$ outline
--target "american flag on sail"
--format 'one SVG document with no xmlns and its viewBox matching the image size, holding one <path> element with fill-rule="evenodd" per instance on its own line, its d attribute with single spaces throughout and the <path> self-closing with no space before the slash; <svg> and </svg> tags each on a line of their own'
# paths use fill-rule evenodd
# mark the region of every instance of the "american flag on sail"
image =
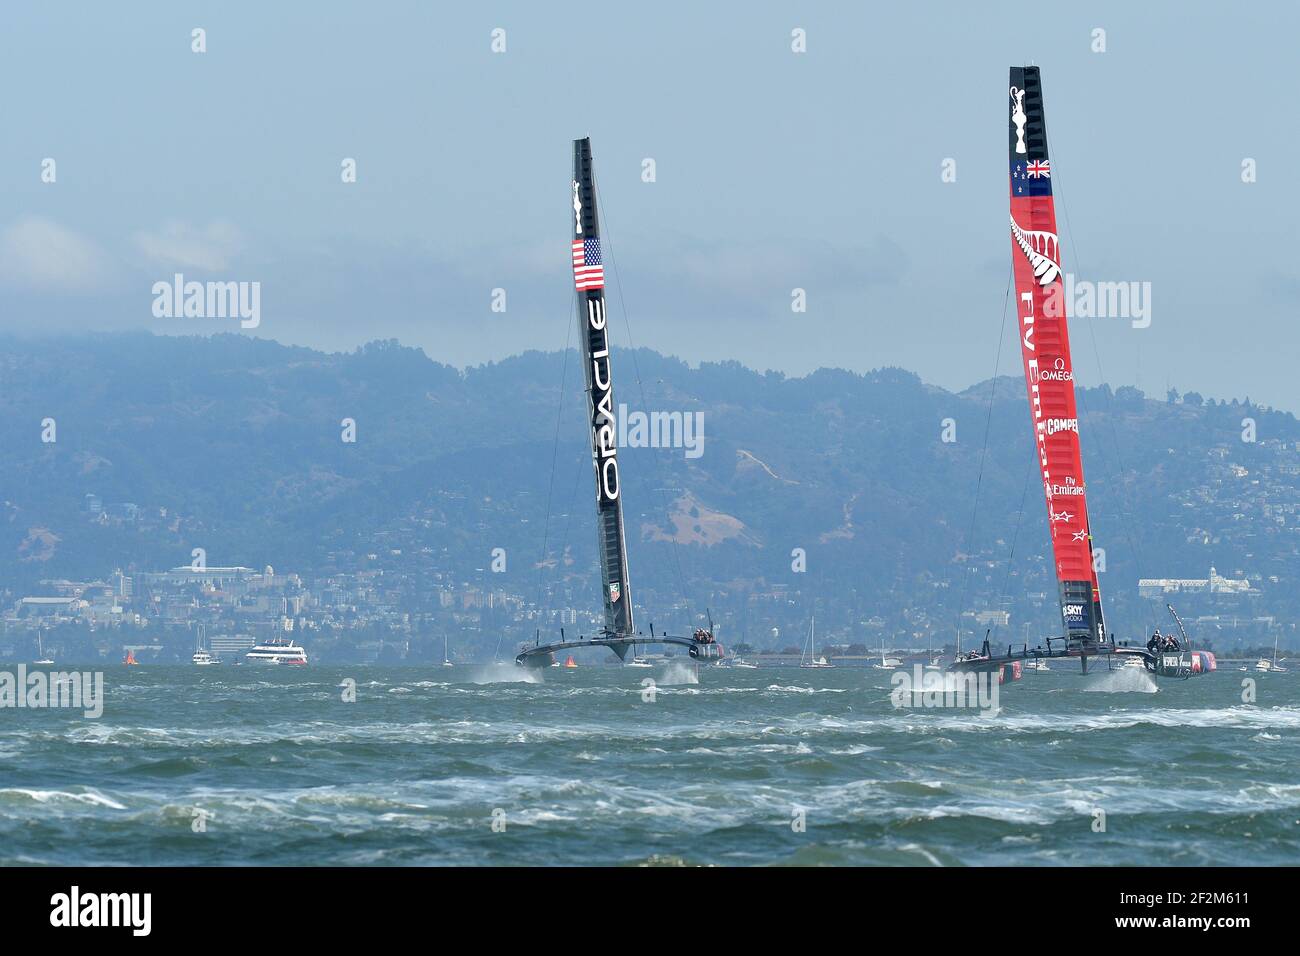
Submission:
<svg viewBox="0 0 1300 956">
<path fill-rule="evenodd" d="M 599 238 L 587 238 L 572 241 L 573 264 L 576 290 L 580 291 L 603 288 L 603 269 Z"/>
</svg>

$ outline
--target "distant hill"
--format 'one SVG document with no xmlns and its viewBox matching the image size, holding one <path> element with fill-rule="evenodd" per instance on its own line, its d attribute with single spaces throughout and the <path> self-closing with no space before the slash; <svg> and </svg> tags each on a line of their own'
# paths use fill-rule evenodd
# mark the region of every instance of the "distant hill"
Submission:
<svg viewBox="0 0 1300 956">
<path fill-rule="evenodd" d="M 101 578 L 114 568 L 158 569 L 188 562 L 192 548 L 203 547 L 211 564 L 273 565 L 304 574 L 366 560 L 481 579 L 495 547 L 510 555 L 509 573 L 493 583 L 535 596 L 543 583 L 594 606 L 592 484 L 577 354 L 526 354 L 462 372 L 394 342 L 374 342 L 350 354 L 328 354 L 235 335 L 188 339 L 135 334 L 0 340 L 0 584 L 11 600 L 46 578 Z M 1004 608 L 1037 633 L 1056 622 L 1042 498 L 1032 478 L 1033 453 L 1022 381 L 1003 377 L 954 395 L 898 368 L 861 374 L 823 369 L 802 378 L 755 372 L 731 361 L 693 366 L 641 349 L 615 355 L 616 397 L 633 410 L 704 414 L 703 454 L 688 459 L 682 449 L 627 448 L 622 454 L 633 585 L 637 603 L 714 608 L 735 633 L 761 634 L 776 620 L 789 632 L 817 605 L 828 639 L 918 633 L 927 627 L 951 634 L 961 610 Z M 1275 615 L 1291 632 L 1300 616 L 1300 425 L 1293 416 L 1240 401 L 1150 400 L 1133 388 L 1081 392 L 1085 461 L 1095 536 L 1107 553 L 1103 582 L 1112 625 L 1145 630 L 1156 613 L 1136 596 L 1138 577 L 1205 577 L 1209 568 L 1249 578 L 1261 593 L 1222 610 L 1229 616 Z M 566 551 L 563 569 L 537 570 L 545 535 L 550 556 Z M 345 419 L 355 420 L 356 443 L 341 441 Z M 956 442 L 941 441 L 945 418 L 955 421 Z M 795 548 L 806 554 L 807 573 L 792 571 Z M 1242 441 L 1245 418 L 1254 419 L 1256 442 Z"/>
</svg>

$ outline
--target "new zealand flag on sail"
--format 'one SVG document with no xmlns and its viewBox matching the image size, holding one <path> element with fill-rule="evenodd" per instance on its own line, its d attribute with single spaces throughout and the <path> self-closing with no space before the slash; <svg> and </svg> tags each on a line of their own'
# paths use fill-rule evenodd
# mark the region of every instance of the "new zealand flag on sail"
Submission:
<svg viewBox="0 0 1300 956">
<path fill-rule="evenodd" d="M 1018 158 L 1011 161 L 1010 170 L 1011 189 L 1013 197 L 1026 196 L 1052 196 L 1050 160 L 1031 160 Z"/>
</svg>

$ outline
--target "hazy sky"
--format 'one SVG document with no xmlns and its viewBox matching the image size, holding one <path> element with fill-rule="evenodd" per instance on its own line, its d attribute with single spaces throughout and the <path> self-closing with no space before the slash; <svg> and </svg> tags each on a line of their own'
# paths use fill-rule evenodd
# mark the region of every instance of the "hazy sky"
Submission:
<svg viewBox="0 0 1300 956">
<path fill-rule="evenodd" d="M 572 301 L 567 242 L 571 139 L 591 134 L 606 227 L 636 342 L 694 361 L 730 358 L 799 375 L 822 365 L 863 369 L 900 364 L 943 386 L 962 388 L 993 373 L 1009 265 L 1006 141 L 1007 67 L 1031 61 L 1042 67 L 1065 268 L 1082 279 L 1151 282 L 1150 328 L 1115 319 L 1072 322 L 1078 379 L 1085 385 L 1104 378 L 1162 395 L 1167 384 L 1300 410 L 1297 128 L 1296 6 L 1289 4 L 1088 4 L 1086 11 L 1057 4 L 719 4 L 169 3 L 7 5 L 0 15 L 0 74 L 6 79 L 0 155 L 0 321 L 10 330 L 147 329 L 164 333 L 238 331 L 234 321 L 154 318 L 151 284 L 172 277 L 260 281 L 262 324 L 253 334 L 335 350 L 393 336 L 457 366 L 564 344 Z M 343 158 L 356 158 L 358 183 L 339 181 Z M 807 289 L 808 313 L 790 312 L 793 288 Z M 206 28 L 207 53 L 191 53 L 192 28 Z M 807 53 L 791 52 L 792 29 L 807 30 Z M 1242 159 L 1257 161 L 1258 182 L 1242 183 Z M 495 287 L 507 291 L 505 314 L 489 311 Z M 57 182 L 41 183 L 43 159 L 55 159 Z M 640 180 L 645 157 L 656 160 L 657 182 Z M 941 163 L 956 160 L 957 182 L 941 182 Z M 490 50 L 495 27 L 506 30 L 506 53 Z M 1105 29 L 1106 53 L 1092 52 L 1094 28 Z M 1012 338 L 1000 371 L 1018 370 Z"/>
</svg>

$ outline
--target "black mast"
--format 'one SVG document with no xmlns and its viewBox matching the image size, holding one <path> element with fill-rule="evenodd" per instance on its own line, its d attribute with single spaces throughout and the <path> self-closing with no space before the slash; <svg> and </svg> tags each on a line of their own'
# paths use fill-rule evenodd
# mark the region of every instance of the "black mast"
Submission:
<svg viewBox="0 0 1300 956">
<path fill-rule="evenodd" d="M 601 563 L 606 636 L 627 637 L 634 635 L 631 592 L 628 577 L 617 448 L 615 404 L 612 387 L 602 255 L 589 138 L 574 140 L 574 167 L 572 189 L 571 244 L 582 352 L 586 379 L 593 459 L 596 483 L 598 548 Z M 626 646 L 612 647 L 621 659 L 626 653 Z"/>
</svg>

